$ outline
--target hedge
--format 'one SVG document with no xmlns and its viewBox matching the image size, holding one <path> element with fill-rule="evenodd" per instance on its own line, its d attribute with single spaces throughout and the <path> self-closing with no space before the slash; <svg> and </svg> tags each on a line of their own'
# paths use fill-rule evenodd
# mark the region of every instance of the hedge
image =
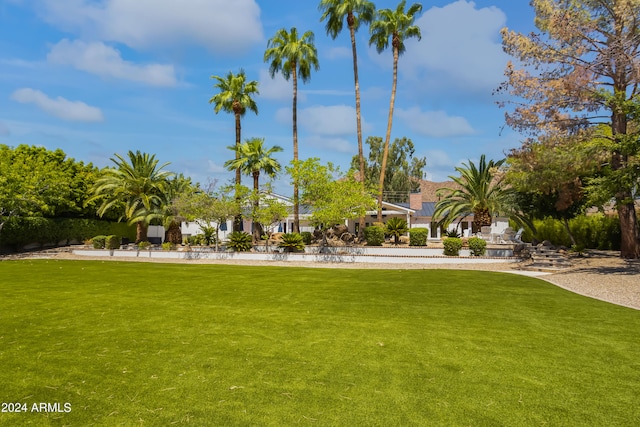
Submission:
<svg viewBox="0 0 640 427">
<path fill-rule="evenodd" d="M 409 246 L 427 246 L 427 239 L 430 231 L 426 228 L 413 228 L 409 230 Z"/>
<path fill-rule="evenodd" d="M 55 246 L 68 244 L 73 241 L 83 242 L 99 235 L 109 236 L 114 235 L 135 240 L 136 233 L 135 226 L 131 226 L 125 223 L 118 223 L 93 219 L 65 218 L 21 217 L 11 217 L 5 224 L 0 234 L 0 246 L 19 250 L 30 244 L 49 245 Z"/>
<path fill-rule="evenodd" d="M 611 250 L 620 250 L 621 234 L 619 220 L 617 216 L 610 216 L 602 214 L 595 214 L 593 215 L 583 215 L 569 220 L 569 227 L 576 241 L 577 245 L 588 249 Z M 527 229 L 523 235 L 523 240 L 530 241 L 534 238 L 540 241 L 548 240 L 557 246 L 562 245 L 568 247 L 572 246 L 571 240 L 564 227 L 563 221 L 548 217 L 542 220 L 534 220 L 533 223 L 537 231 L 535 236 Z"/>
<path fill-rule="evenodd" d="M 380 246 L 384 243 L 385 237 L 385 229 L 379 226 L 369 226 L 364 229 L 364 235 L 368 246 Z"/>
</svg>

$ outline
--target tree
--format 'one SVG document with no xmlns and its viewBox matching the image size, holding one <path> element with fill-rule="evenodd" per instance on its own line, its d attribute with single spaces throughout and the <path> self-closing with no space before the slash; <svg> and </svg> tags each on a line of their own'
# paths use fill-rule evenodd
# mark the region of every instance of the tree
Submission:
<svg viewBox="0 0 640 427">
<path fill-rule="evenodd" d="M 238 74 L 234 75 L 231 71 L 224 77 L 212 76 L 218 82 L 213 86 L 220 91 L 210 99 L 209 103 L 214 105 L 214 111 L 217 115 L 221 110 L 229 113 L 233 113 L 235 118 L 235 144 L 237 148 L 241 143 L 241 119 L 245 114 L 247 109 L 258 115 L 258 107 L 253 97 L 259 94 L 258 85 L 258 81 L 247 81 L 244 70 L 241 69 Z M 237 167 L 235 178 L 235 185 L 241 185 L 241 171 Z M 238 232 L 241 222 L 241 218 L 239 215 L 234 221 L 234 230 Z"/>
<path fill-rule="evenodd" d="M 238 186 L 227 186 L 216 189 L 215 182 L 211 182 L 204 190 L 198 186 L 193 187 L 191 191 L 180 194 L 173 202 L 177 213 L 188 221 L 197 223 L 203 230 L 215 223 L 215 250 L 218 251 L 219 247 L 219 235 L 220 225 L 226 223 L 229 219 L 237 217 L 242 211 L 242 201 L 248 191 L 246 187 Z"/>
<path fill-rule="evenodd" d="M 509 62 L 506 71 L 507 80 L 499 90 L 514 96 L 513 109 L 506 113 L 506 123 L 515 129 L 550 138 L 564 138 L 567 134 L 585 141 L 598 137 L 610 142 L 601 146 L 608 158 L 599 187 L 608 189 L 616 204 L 621 226 L 621 258 L 640 258 L 640 235 L 634 201 L 637 196 L 640 167 L 638 163 L 640 152 L 640 129 L 637 125 L 640 76 L 638 61 L 640 54 L 640 3 L 636 0 L 531 0 L 536 14 L 535 22 L 539 32 L 526 35 L 502 29 L 503 49 L 519 61 L 518 65 Z M 611 132 L 602 132 L 602 127 L 593 124 L 605 125 Z"/>
<path fill-rule="evenodd" d="M 401 139 L 397 139 L 390 145 L 385 174 L 383 193 L 386 201 L 393 202 L 406 202 L 409 193 L 420 189 L 420 181 L 423 177 L 426 164 L 426 158 L 414 157 L 415 149 L 414 145 L 410 139 L 405 137 Z M 379 183 L 381 166 L 383 154 L 383 140 L 379 137 L 368 137 L 366 141 L 369 147 L 368 161 L 365 165 L 365 180 L 369 188 L 375 187 Z M 351 165 L 352 170 L 357 167 L 358 158 L 354 156 Z"/>
<path fill-rule="evenodd" d="M 342 31 L 345 18 L 349 29 L 352 49 L 355 94 L 357 137 L 358 145 L 359 178 L 362 183 L 362 191 L 365 192 L 365 163 L 363 151 L 361 120 L 360 91 L 358 73 L 358 67 L 356 41 L 355 33 L 359 28 L 361 23 L 370 24 L 375 16 L 375 6 L 371 1 L 365 0 L 321 0 L 319 8 L 323 13 L 321 17 L 321 21 L 326 20 L 326 32 L 335 40 L 339 33 Z M 362 216 L 359 220 L 359 237 L 362 237 L 365 226 L 365 220 Z"/>
<path fill-rule="evenodd" d="M 182 244 L 182 239 L 181 224 L 186 218 L 179 213 L 174 201 L 183 195 L 188 195 L 192 194 L 194 188 L 190 178 L 183 177 L 183 173 L 175 176 L 168 180 L 165 188 L 157 205 L 148 210 L 143 206 L 139 209 L 129 221 L 135 223 L 141 221 L 147 224 L 151 224 L 154 221 L 160 222 L 165 229 L 165 241 L 175 244 Z"/>
<path fill-rule="evenodd" d="M 268 148 L 264 147 L 264 138 L 253 138 L 249 139 L 239 146 L 232 146 L 228 148 L 236 152 L 235 159 L 227 161 L 224 165 L 230 170 L 236 169 L 247 175 L 253 175 L 253 187 L 255 192 L 259 192 L 259 177 L 262 170 L 269 176 L 273 178 L 281 169 L 280 162 L 271 156 L 275 153 L 284 151 L 278 145 Z M 261 234 L 259 226 L 255 226 L 255 221 L 253 233 L 254 237 L 254 241 L 259 241 Z M 255 198 L 254 203 L 254 210 L 259 208 L 259 198 Z"/>
<path fill-rule="evenodd" d="M 367 211 L 375 207 L 375 200 L 361 190 L 361 184 L 352 173 L 342 177 L 339 170 L 330 163 L 322 166 L 318 158 L 312 158 L 304 161 L 292 162 L 291 166 L 286 168 L 292 179 L 298 181 L 302 190 L 301 201 L 311 209 L 311 224 L 321 229 L 323 233 L 323 245 L 327 244 L 326 235 L 327 230 L 337 224 L 344 223 L 345 220 L 358 218 L 365 215 Z"/>
<path fill-rule="evenodd" d="M 394 237 L 394 244 L 398 246 L 400 236 L 403 235 L 409 231 L 408 224 L 404 219 L 396 217 L 392 217 L 386 222 L 385 227 L 385 232 L 390 235 Z"/>
<path fill-rule="evenodd" d="M 170 179 L 174 174 L 163 169 L 170 163 L 165 163 L 159 166 L 155 156 L 145 153 L 128 151 L 128 160 L 117 154 L 111 160 L 117 168 L 106 168 L 101 171 L 101 176 L 97 179 L 92 188 L 92 196 L 89 201 L 97 201 L 101 203 L 97 211 L 98 215 L 102 216 L 110 210 L 124 202 L 124 210 L 123 217 L 136 225 L 136 243 L 147 240 L 148 215 L 161 206 Z"/>
<path fill-rule="evenodd" d="M 375 44 L 378 54 L 388 48 L 390 39 L 393 52 L 393 79 L 388 119 L 378 190 L 378 209 L 377 218 L 378 222 L 382 222 L 382 201 L 386 167 L 389 149 L 397 84 L 398 57 L 406 51 L 405 40 L 416 37 L 421 40 L 421 32 L 418 26 L 413 25 L 417 14 L 421 12 L 422 4 L 414 3 L 405 13 L 406 0 L 402 0 L 395 10 L 387 9 L 379 10 L 377 18 L 370 26 L 370 45 Z"/>
<path fill-rule="evenodd" d="M 266 243 L 266 251 L 269 252 L 269 241 L 276 225 L 286 218 L 288 214 L 288 207 L 283 203 L 271 196 L 271 191 L 269 187 L 265 191 L 259 192 L 254 191 L 251 197 L 257 199 L 255 206 L 257 206 L 252 213 L 252 221 L 260 225 L 260 227 L 264 230 Z"/>
<path fill-rule="evenodd" d="M 483 226 L 490 226 L 494 215 L 510 214 L 519 219 L 523 217 L 513 210 L 513 191 L 505 187 L 502 177 L 497 175 L 498 169 L 505 163 L 504 159 L 496 162 L 492 160 L 486 161 L 485 155 L 482 155 L 477 167 L 473 162 L 463 163 L 462 167 L 454 168 L 461 176 L 449 176 L 460 188 L 442 188 L 437 191 L 441 201 L 436 203 L 433 218 L 439 220 L 442 225 L 446 227 L 456 219 L 473 215 L 473 229 L 478 230 Z"/>
<path fill-rule="evenodd" d="M 282 27 L 268 42 L 264 57 L 264 61 L 269 63 L 269 69 L 272 79 L 279 71 L 287 81 L 291 78 L 293 82 L 293 101 L 292 105 L 293 125 L 293 161 L 298 162 L 297 108 L 297 83 L 299 78 L 305 83 L 311 78 L 311 69 L 318 70 L 319 66 L 317 51 L 314 45 L 314 33 L 308 30 L 299 38 L 297 28 L 292 27 L 289 32 Z M 299 195 L 298 182 L 294 180 L 293 187 L 294 220 L 293 231 L 299 233 Z"/>
<path fill-rule="evenodd" d="M 600 164 L 603 160 L 593 148 L 579 141 L 568 140 L 564 141 L 547 140 L 541 138 L 537 140 L 527 140 L 521 148 L 512 150 L 507 159 L 508 168 L 505 177 L 506 183 L 514 188 L 519 205 L 523 211 L 535 218 L 542 219 L 549 216 L 563 221 L 566 231 L 575 246 L 576 242 L 567 222 L 583 211 L 585 204 L 585 182 L 595 175 Z"/>
</svg>

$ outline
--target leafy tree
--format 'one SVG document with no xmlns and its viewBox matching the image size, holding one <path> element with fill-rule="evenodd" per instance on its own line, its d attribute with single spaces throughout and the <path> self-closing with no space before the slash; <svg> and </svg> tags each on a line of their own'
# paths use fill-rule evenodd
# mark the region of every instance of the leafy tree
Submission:
<svg viewBox="0 0 640 427">
<path fill-rule="evenodd" d="M 319 64 L 317 52 L 314 42 L 314 33 L 308 30 L 299 38 L 297 28 L 293 27 L 288 31 L 284 28 L 280 29 L 268 42 L 264 57 L 264 61 L 269 63 L 269 69 L 272 79 L 279 71 L 286 80 L 293 79 L 293 102 L 292 106 L 293 124 L 293 159 L 295 165 L 298 160 L 297 110 L 297 93 L 298 77 L 305 83 L 311 78 L 311 69 L 319 70 Z M 294 220 L 293 231 L 299 233 L 299 193 L 298 182 L 294 180 L 293 187 Z"/>
<path fill-rule="evenodd" d="M 101 171 L 101 176 L 97 179 L 92 188 L 92 197 L 88 200 L 100 202 L 97 213 L 101 216 L 120 204 L 124 202 L 124 210 L 123 217 L 136 225 L 136 243 L 147 240 L 148 216 L 161 206 L 168 188 L 169 179 L 175 175 L 171 172 L 163 170 L 169 163 L 165 163 L 159 166 L 155 156 L 145 153 L 129 151 L 127 160 L 118 154 L 110 160 L 117 166 L 113 168 L 106 168 Z"/>
<path fill-rule="evenodd" d="M 259 94 L 258 85 L 257 81 L 247 81 L 245 72 L 241 69 L 237 75 L 230 71 L 225 77 L 211 76 L 218 82 L 213 86 L 220 91 L 210 99 L 209 103 L 214 105 L 214 111 L 217 115 L 221 110 L 229 113 L 233 113 L 235 120 L 235 146 L 239 147 L 241 143 L 241 119 L 248 109 L 258 115 L 258 107 L 253 97 Z M 241 185 L 241 172 L 240 168 L 236 168 L 235 181 L 235 185 Z M 242 219 L 239 214 L 234 221 L 234 230 L 239 231 Z"/>
<path fill-rule="evenodd" d="M 388 48 L 390 39 L 393 52 L 393 80 L 388 119 L 378 190 L 378 206 L 377 221 L 382 222 L 382 201 L 386 168 L 390 142 L 397 82 L 398 58 L 406 49 L 404 41 L 410 38 L 421 38 L 420 28 L 414 25 L 416 15 L 421 12 L 423 6 L 419 3 L 415 3 L 405 12 L 406 0 L 402 0 L 395 10 L 383 9 L 378 11 L 377 19 L 373 21 L 370 27 L 371 36 L 369 44 L 375 44 L 378 54 Z"/>
<path fill-rule="evenodd" d="M 254 223 L 259 224 L 265 234 L 266 242 L 266 251 L 269 252 L 269 240 L 274 229 L 274 227 L 288 216 L 288 208 L 286 205 L 275 198 L 270 196 L 270 188 L 265 192 L 253 192 L 252 197 L 256 198 L 260 201 L 256 204 L 257 208 L 253 210 L 251 219 Z"/>
<path fill-rule="evenodd" d="M 327 230 L 337 224 L 344 223 L 345 220 L 358 218 L 365 215 L 367 211 L 374 208 L 376 202 L 367 194 L 362 194 L 361 186 L 352 173 L 342 177 L 339 170 L 330 163 L 326 165 L 321 164 L 318 158 L 312 158 L 301 162 L 292 162 L 291 166 L 287 168 L 287 172 L 292 176 L 292 180 L 297 180 L 300 184 L 302 191 L 301 201 L 312 209 L 311 224 L 321 229 L 323 233 L 323 244 L 327 245 L 326 234 Z"/>
<path fill-rule="evenodd" d="M 410 192 L 418 190 L 420 186 L 420 181 L 423 177 L 426 164 L 426 158 L 414 157 L 415 149 L 414 145 L 410 139 L 405 137 L 401 139 L 395 139 L 390 148 L 386 167 L 383 191 L 385 199 L 390 202 L 405 202 Z M 365 165 L 365 177 L 368 188 L 375 187 L 379 181 L 383 152 L 383 142 L 381 137 L 368 137 L 366 141 L 369 147 L 368 161 Z M 351 165 L 352 170 L 356 168 L 358 160 L 354 155 Z"/>
<path fill-rule="evenodd" d="M 385 227 L 385 232 L 390 235 L 394 237 L 394 244 L 398 246 L 400 236 L 408 232 L 409 230 L 407 223 L 404 219 L 396 217 L 392 217 L 386 222 Z"/>
<path fill-rule="evenodd" d="M 215 188 L 215 182 L 210 182 L 206 189 L 203 189 L 198 186 L 193 187 L 192 191 L 181 193 L 173 202 L 177 214 L 183 217 L 190 222 L 194 222 L 200 226 L 203 230 L 215 223 L 215 250 L 219 251 L 219 235 L 220 225 L 226 223 L 229 219 L 237 217 L 242 211 L 242 201 L 248 191 L 246 187 L 240 186 L 227 186 L 219 188 Z"/>
<path fill-rule="evenodd" d="M 275 153 L 283 151 L 283 149 L 277 145 L 269 148 L 264 147 L 264 138 L 253 138 L 236 147 L 227 147 L 236 152 L 236 159 L 227 161 L 224 165 L 230 170 L 239 169 L 244 174 L 253 176 L 253 186 L 255 193 L 259 192 L 259 177 L 262 170 L 269 176 L 273 178 L 281 170 L 281 166 L 277 159 L 271 157 Z M 254 222 L 253 233 L 254 241 L 258 241 L 262 233 L 259 226 Z M 254 212 L 259 208 L 259 198 L 254 196 L 253 205 Z"/>
<path fill-rule="evenodd" d="M 357 50 L 355 33 L 363 23 L 367 24 L 371 23 L 375 15 L 376 8 L 373 2 L 366 0 L 321 0 L 319 8 L 322 12 L 321 21 L 326 20 L 326 32 L 335 40 L 338 35 L 342 30 L 345 19 L 349 28 L 352 50 L 355 92 L 356 118 L 358 149 L 359 178 L 362 183 L 362 191 L 365 192 L 365 163 L 363 151 L 361 120 L 360 91 L 358 72 Z M 362 237 L 365 226 L 365 218 L 361 217 L 359 220 L 360 237 Z"/>
<path fill-rule="evenodd" d="M 575 240 L 570 230 L 568 221 L 583 211 L 585 204 L 585 181 L 595 174 L 601 162 L 594 150 L 580 141 L 566 140 L 558 141 L 541 138 L 537 140 L 527 140 L 521 148 L 512 150 L 507 159 L 508 168 L 505 177 L 506 182 L 516 190 L 518 203 L 522 210 L 535 218 L 544 218 L 548 216 L 562 220 L 568 234 L 575 245 Z"/>
<path fill-rule="evenodd" d="M 454 168 L 461 176 L 449 176 L 460 188 L 442 188 L 437 191 L 440 200 L 435 207 L 433 217 L 439 220 L 442 225 L 446 227 L 456 219 L 473 215 L 473 229 L 478 230 L 483 226 L 491 226 L 493 215 L 511 214 L 521 219 L 520 215 L 513 211 L 513 191 L 505 186 L 502 177 L 497 175 L 498 170 L 503 164 L 505 160 L 487 162 L 483 154 L 477 167 L 473 162 L 463 163 L 462 167 Z"/>
<path fill-rule="evenodd" d="M 599 190 L 608 190 L 608 197 L 615 199 L 621 227 L 621 258 L 640 258 L 640 235 L 634 201 L 637 196 L 640 167 L 638 158 L 640 153 L 640 129 L 637 125 L 640 76 L 638 61 L 640 50 L 639 24 L 640 4 L 637 0 L 532 0 L 531 4 L 535 10 L 538 33 L 522 34 L 503 28 L 502 33 L 504 50 L 518 60 L 518 65 L 509 62 L 506 70 L 507 80 L 500 90 L 516 97 L 513 109 L 506 114 L 507 124 L 516 129 L 551 138 L 562 138 L 569 134 L 586 142 L 596 136 L 609 142 L 600 146 L 608 158 L 601 180 L 597 181 Z M 599 124 L 610 128 L 610 132 L 602 132 L 602 126 L 594 126 Z"/>
</svg>

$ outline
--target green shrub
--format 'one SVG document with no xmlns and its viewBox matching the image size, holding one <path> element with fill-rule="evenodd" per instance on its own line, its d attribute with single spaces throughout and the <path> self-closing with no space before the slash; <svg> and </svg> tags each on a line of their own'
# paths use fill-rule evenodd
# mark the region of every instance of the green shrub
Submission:
<svg viewBox="0 0 640 427">
<path fill-rule="evenodd" d="M 230 233 L 228 237 L 228 241 L 227 246 L 233 250 L 237 252 L 244 252 L 252 250 L 252 236 L 245 232 L 235 231 Z"/>
<path fill-rule="evenodd" d="M 444 235 L 447 237 L 452 238 L 460 238 L 461 236 L 461 235 L 456 228 L 452 230 L 448 230 L 444 231 Z"/>
<path fill-rule="evenodd" d="M 103 235 L 97 235 L 99 236 L 95 236 L 91 239 L 92 243 L 94 249 L 104 249 L 106 245 L 106 239 L 107 237 Z"/>
<path fill-rule="evenodd" d="M 385 229 L 379 226 L 369 226 L 364 229 L 364 235 L 368 246 L 381 246 L 384 242 Z"/>
<path fill-rule="evenodd" d="M 204 240 L 205 242 L 204 235 L 202 234 L 197 234 L 195 235 L 189 236 L 187 239 L 187 243 L 191 245 L 197 246 L 204 245 Z"/>
<path fill-rule="evenodd" d="M 405 234 L 408 230 L 408 228 L 406 220 L 397 217 L 393 217 L 388 220 L 385 227 L 385 233 L 391 236 L 393 236 L 394 240 L 394 244 L 398 245 L 400 236 Z"/>
<path fill-rule="evenodd" d="M 174 250 L 176 247 L 176 245 L 174 243 L 170 242 L 165 242 L 163 243 L 162 244 L 162 249 L 166 251 Z"/>
<path fill-rule="evenodd" d="M 313 235 L 312 233 L 307 231 L 304 231 L 300 233 L 302 237 L 303 241 L 305 245 L 309 245 L 312 244 L 313 239 Z"/>
<path fill-rule="evenodd" d="M 145 250 L 150 248 L 151 247 L 151 243 L 148 241 L 142 241 L 137 244 L 139 250 Z"/>
<path fill-rule="evenodd" d="M 286 233 L 281 236 L 281 241 L 278 243 L 278 247 L 283 248 L 287 252 L 295 252 L 304 251 L 305 245 L 302 235 L 297 233 Z"/>
<path fill-rule="evenodd" d="M 478 237 L 472 237 L 468 239 L 468 244 L 470 252 L 472 256 L 481 256 L 485 255 L 487 243 L 485 240 Z"/>
<path fill-rule="evenodd" d="M 108 235 L 110 236 L 106 236 L 105 244 L 105 248 L 108 249 L 119 249 L 120 247 L 121 238 L 119 236 L 115 235 Z"/>
<path fill-rule="evenodd" d="M 426 228 L 413 228 L 409 230 L 409 246 L 427 246 L 427 239 L 430 231 Z"/>
<path fill-rule="evenodd" d="M 617 216 L 609 216 L 602 214 L 596 214 L 594 215 L 582 215 L 569 220 L 569 227 L 576 241 L 576 245 L 589 249 L 612 250 L 620 250 L 621 234 L 619 220 Z M 560 245 L 568 247 L 572 247 L 572 242 L 566 230 L 562 220 L 555 219 L 548 217 L 541 220 L 534 220 L 533 224 L 538 232 L 534 235 L 527 229 L 521 238 L 525 241 L 530 241 L 534 238 L 540 241 L 548 240 L 558 247 Z"/>
<path fill-rule="evenodd" d="M 459 256 L 459 252 L 462 247 L 462 239 L 455 237 L 449 237 L 443 240 L 444 251 L 444 255 L 451 256 Z"/>
</svg>

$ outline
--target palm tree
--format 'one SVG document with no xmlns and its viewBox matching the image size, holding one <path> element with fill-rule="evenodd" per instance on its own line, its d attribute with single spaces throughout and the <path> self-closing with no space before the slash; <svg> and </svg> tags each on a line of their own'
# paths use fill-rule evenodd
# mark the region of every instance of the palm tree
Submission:
<svg viewBox="0 0 640 427">
<path fill-rule="evenodd" d="M 220 91 L 210 99 L 209 103 L 214 105 L 214 112 L 217 114 L 222 110 L 229 113 L 233 113 L 235 118 L 235 132 L 236 136 L 235 145 L 238 146 L 241 144 L 241 117 L 245 115 L 247 109 L 252 111 L 258 115 L 258 108 L 253 96 L 259 94 L 257 81 L 247 81 L 244 70 L 241 69 L 238 74 L 234 75 L 231 71 L 224 77 L 210 76 L 218 82 L 213 86 Z M 239 232 L 241 224 L 241 216 L 237 216 L 234 221 L 234 230 Z M 235 179 L 236 185 L 241 185 L 241 173 L 240 169 L 236 169 Z"/>
<path fill-rule="evenodd" d="M 281 169 L 281 164 L 271 155 L 284 150 L 279 146 L 274 146 L 267 149 L 264 145 L 264 138 L 252 138 L 247 140 L 242 145 L 227 147 L 236 153 L 235 159 L 227 161 L 224 165 L 230 170 L 240 170 L 247 175 L 252 175 L 253 179 L 253 185 L 256 196 L 259 190 L 259 177 L 262 170 L 269 176 L 274 177 Z M 254 220 L 254 240 L 259 240 L 261 233 Z M 256 197 L 254 203 L 254 209 L 257 210 L 259 206 L 259 198 Z"/>
<path fill-rule="evenodd" d="M 370 26 L 370 31 L 371 35 L 369 45 L 375 44 L 378 53 L 383 52 L 389 45 L 390 39 L 393 51 L 393 79 L 386 135 L 378 189 L 378 204 L 377 221 L 382 223 L 382 201 L 385 173 L 390 141 L 397 83 L 397 72 L 399 56 L 405 52 L 405 40 L 416 37 L 420 40 L 421 36 L 420 27 L 413 25 L 417 14 L 423 9 L 421 3 L 414 3 L 405 13 L 406 0 L 402 0 L 398 5 L 395 11 L 390 9 L 379 10 L 377 18 Z"/>
<path fill-rule="evenodd" d="M 297 165 L 298 155 L 297 116 L 297 82 L 299 77 L 304 83 L 310 79 L 312 68 L 317 71 L 319 66 L 317 51 L 314 45 L 314 33 L 308 30 L 299 38 L 297 28 L 293 27 L 288 31 L 284 28 L 280 29 L 268 42 L 263 61 L 270 63 L 269 71 L 272 79 L 279 71 L 286 80 L 293 79 L 293 103 L 292 107 L 293 121 L 293 155 L 294 165 Z M 294 210 L 294 217 L 293 232 L 299 232 L 299 200 L 298 183 L 294 179 L 294 192 L 293 196 Z"/>
<path fill-rule="evenodd" d="M 114 168 L 106 168 L 94 184 L 91 191 L 93 196 L 88 199 L 86 203 L 96 200 L 101 200 L 101 204 L 98 208 L 97 212 L 101 217 L 108 211 L 124 203 L 124 211 L 123 216 L 131 223 L 136 223 L 136 243 L 147 240 L 147 232 L 148 222 L 145 216 L 141 215 L 142 211 L 151 212 L 162 204 L 164 194 L 167 190 L 168 181 L 174 174 L 168 171 L 163 170 L 169 163 L 158 166 L 158 161 L 155 156 L 145 153 L 128 151 L 129 162 L 116 153 L 114 158 L 109 159 L 118 167 Z"/>
<path fill-rule="evenodd" d="M 182 244 L 181 222 L 186 219 L 178 210 L 174 202 L 178 198 L 182 197 L 186 194 L 192 194 L 195 188 L 192 184 L 190 178 L 186 177 L 182 174 L 178 174 L 168 181 L 158 205 L 149 210 L 143 207 L 136 212 L 129 222 L 135 222 L 142 221 L 149 224 L 154 220 L 160 221 L 165 229 L 165 241 L 177 244 Z"/>
<path fill-rule="evenodd" d="M 456 218 L 463 218 L 473 214 L 473 229 L 478 230 L 483 226 L 490 226 L 492 222 L 492 216 L 510 213 L 519 219 L 519 215 L 512 210 L 513 192 L 496 173 L 503 164 L 505 159 L 495 162 L 491 160 L 487 163 L 483 154 L 477 167 L 471 160 L 454 169 L 461 175 L 459 177 L 449 176 L 457 184 L 458 188 L 444 188 L 438 189 L 438 196 L 442 198 L 436 205 L 433 217 L 441 222 L 445 227 L 452 223 Z"/>
<path fill-rule="evenodd" d="M 320 21 L 327 20 L 325 28 L 328 33 L 334 40 L 342 30 L 345 17 L 349 29 L 352 49 L 355 91 L 356 115 L 359 167 L 360 179 L 362 183 L 362 191 L 365 192 L 365 162 L 363 152 L 363 147 L 361 123 L 360 89 L 359 85 L 356 41 L 355 34 L 361 23 L 371 23 L 375 15 L 375 6 L 371 1 L 365 0 L 321 0 L 319 8 L 323 13 Z M 365 225 L 365 217 L 359 218 L 359 239 L 363 236 Z"/>
</svg>

